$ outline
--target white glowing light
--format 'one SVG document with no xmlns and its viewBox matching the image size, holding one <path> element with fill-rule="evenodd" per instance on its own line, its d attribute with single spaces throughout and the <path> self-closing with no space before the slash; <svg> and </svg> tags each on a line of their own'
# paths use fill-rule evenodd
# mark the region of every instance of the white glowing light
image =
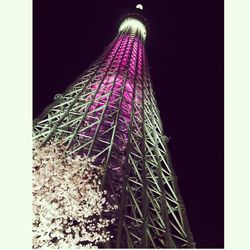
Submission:
<svg viewBox="0 0 250 250">
<path fill-rule="evenodd" d="M 132 33 L 136 33 L 136 31 L 139 31 L 142 35 L 142 36 L 145 41 L 146 35 L 146 28 L 144 24 L 140 21 L 136 19 L 132 18 L 128 18 L 124 20 L 121 24 L 119 30 L 119 32 L 121 32 L 126 29 L 129 28 L 131 28 Z"/>
<path fill-rule="evenodd" d="M 141 4 L 137 4 L 136 7 L 138 9 L 139 9 L 143 10 L 143 6 Z"/>
</svg>

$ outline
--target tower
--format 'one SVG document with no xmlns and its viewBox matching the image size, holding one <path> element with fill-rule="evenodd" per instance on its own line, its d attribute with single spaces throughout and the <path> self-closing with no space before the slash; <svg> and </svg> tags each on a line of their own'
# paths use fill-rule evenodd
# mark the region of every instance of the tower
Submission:
<svg viewBox="0 0 250 250">
<path fill-rule="evenodd" d="M 189 227 L 183 202 L 177 186 L 176 177 L 172 168 L 167 147 L 168 139 L 164 134 L 150 78 L 147 59 L 144 46 L 148 30 L 147 20 L 142 16 L 142 7 L 138 5 L 138 8 L 123 17 L 116 37 L 99 58 L 62 94 L 55 96 L 55 100 L 34 122 L 33 138 L 41 141 L 40 147 L 45 146 L 52 138 L 56 143 L 65 145 L 65 156 L 72 155 L 96 156 L 96 164 L 102 166 L 103 172 L 101 187 L 107 191 L 107 198 L 111 204 L 117 204 L 119 209 L 112 214 L 117 221 L 109 227 L 114 237 L 104 247 L 132 248 L 143 247 L 157 248 L 194 247 L 193 239 Z"/>
</svg>

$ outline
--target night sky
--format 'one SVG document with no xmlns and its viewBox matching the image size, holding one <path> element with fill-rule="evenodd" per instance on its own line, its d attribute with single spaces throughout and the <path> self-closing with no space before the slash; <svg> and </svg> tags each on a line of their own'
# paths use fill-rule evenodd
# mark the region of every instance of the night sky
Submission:
<svg viewBox="0 0 250 250">
<path fill-rule="evenodd" d="M 150 31 L 148 35 L 146 47 L 149 59 L 150 73 L 166 135 L 171 137 L 169 145 L 174 168 L 178 177 L 180 190 L 184 200 L 192 232 L 198 248 L 223 248 L 224 244 L 224 154 L 224 64 L 224 43 L 223 36 L 224 18 L 223 1 L 219 0 L 213 1 L 190 0 L 176 1 L 165 0 L 139 1 L 126 0 L 122 1 L 88 1 L 36 0 L 33 4 L 33 35 L 34 39 L 33 48 L 33 117 L 38 116 L 45 107 L 52 102 L 55 94 L 61 93 L 97 58 L 116 35 L 120 18 L 138 3 L 143 4 L 145 15 L 150 25 Z"/>
</svg>

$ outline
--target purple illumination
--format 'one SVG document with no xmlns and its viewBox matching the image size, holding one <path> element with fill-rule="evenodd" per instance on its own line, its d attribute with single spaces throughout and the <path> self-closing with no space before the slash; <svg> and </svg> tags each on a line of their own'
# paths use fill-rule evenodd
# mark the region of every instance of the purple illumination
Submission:
<svg viewBox="0 0 250 250">
<path fill-rule="evenodd" d="M 90 107 L 85 120 L 82 125 L 85 128 L 83 132 L 79 132 L 79 136 L 86 142 L 86 139 L 91 138 L 95 135 L 100 119 L 103 119 L 98 132 L 98 143 L 94 146 L 101 149 L 108 137 L 111 138 L 112 134 L 106 131 L 115 124 L 115 120 L 119 112 L 120 112 L 116 128 L 117 132 L 114 138 L 114 145 L 119 159 L 124 157 L 128 136 L 131 118 L 132 106 L 133 106 L 132 101 L 138 107 L 134 115 L 140 120 L 142 98 L 143 58 L 144 45 L 140 38 L 130 34 L 121 34 L 116 40 L 115 44 L 106 59 L 104 66 L 107 73 L 105 76 L 96 74 L 95 78 L 87 88 L 86 92 L 91 93 L 86 96 L 90 101 L 94 96 L 94 101 Z M 109 166 L 112 168 L 118 167 L 122 162 L 112 158 Z M 86 125 L 96 123 L 96 124 L 86 129 Z M 140 128 L 136 127 L 135 129 L 139 132 Z M 98 158 L 99 163 L 103 160 L 103 159 Z M 135 98 L 132 97 L 135 90 Z M 85 149 L 83 153 L 88 153 Z M 103 68 L 99 70 L 103 72 Z"/>
</svg>

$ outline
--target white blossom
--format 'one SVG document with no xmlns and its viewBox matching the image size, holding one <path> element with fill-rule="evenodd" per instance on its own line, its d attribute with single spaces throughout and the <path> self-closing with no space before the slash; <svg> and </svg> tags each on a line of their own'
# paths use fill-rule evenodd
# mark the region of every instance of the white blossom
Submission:
<svg viewBox="0 0 250 250">
<path fill-rule="evenodd" d="M 32 231 L 33 237 L 33 248 L 47 248 L 60 249 L 65 248 L 69 249 L 92 248 L 97 248 L 98 243 L 107 241 L 112 237 L 107 229 L 110 224 L 114 222 L 114 219 L 106 219 L 104 215 L 117 207 L 112 207 L 106 200 L 105 196 L 108 192 L 100 190 L 102 167 L 93 165 L 95 157 L 90 158 L 78 156 L 63 156 L 64 147 L 56 145 L 53 141 L 49 142 L 46 146 L 39 148 L 39 141 L 34 142 L 33 150 L 36 154 L 33 161 L 33 227 Z"/>
</svg>

